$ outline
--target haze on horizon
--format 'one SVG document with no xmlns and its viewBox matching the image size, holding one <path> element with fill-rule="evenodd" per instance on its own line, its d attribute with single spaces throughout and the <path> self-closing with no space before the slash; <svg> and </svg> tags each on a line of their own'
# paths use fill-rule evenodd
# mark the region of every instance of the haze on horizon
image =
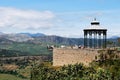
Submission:
<svg viewBox="0 0 120 80">
<path fill-rule="evenodd" d="M 42 33 L 50 35 L 57 35 L 67 37 L 83 37 L 83 29 L 87 28 L 90 26 L 90 22 L 96 17 L 98 21 L 100 21 L 102 27 L 108 29 L 108 37 L 119 35 L 120 35 L 120 30 L 119 32 L 120 26 L 120 4 L 119 6 L 120 0 L 73 0 L 75 1 L 71 0 L 1 0 L 0 3 L 0 32 L 13 33 L 25 32 L 36 33 Z"/>
</svg>

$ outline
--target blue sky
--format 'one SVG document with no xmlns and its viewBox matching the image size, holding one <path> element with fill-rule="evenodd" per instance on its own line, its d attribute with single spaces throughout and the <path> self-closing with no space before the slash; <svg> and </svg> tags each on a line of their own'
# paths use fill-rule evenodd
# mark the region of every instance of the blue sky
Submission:
<svg viewBox="0 0 120 80">
<path fill-rule="evenodd" d="M 90 23 L 93 19 L 95 17 L 101 22 L 101 26 L 108 29 L 108 37 L 110 37 L 116 35 L 120 35 L 120 30 L 119 32 L 120 26 L 120 4 L 119 6 L 120 0 L 0 0 L 0 31 L 2 32 L 11 33 L 24 32 L 39 33 L 37 32 L 44 33 L 50 35 L 58 35 L 66 37 L 83 37 L 83 29 L 89 27 L 90 25 Z"/>
</svg>

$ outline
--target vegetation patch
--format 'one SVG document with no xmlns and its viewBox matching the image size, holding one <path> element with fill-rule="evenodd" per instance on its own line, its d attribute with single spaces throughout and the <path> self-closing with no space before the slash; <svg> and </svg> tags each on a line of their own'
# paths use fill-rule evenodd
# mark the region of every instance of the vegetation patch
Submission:
<svg viewBox="0 0 120 80">
<path fill-rule="evenodd" d="M 87 67 L 82 64 L 78 64 L 65 66 L 57 67 L 53 67 L 51 63 L 51 67 L 49 62 L 46 66 L 46 63 L 41 63 L 43 64 L 33 66 L 31 73 L 31 80 L 120 80 L 120 66 L 119 68 L 120 64 L 120 59 L 109 59 L 102 61 L 102 60 L 95 62 L 97 61 L 93 61 L 90 65 L 91 66 Z"/>
<path fill-rule="evenodd" d="M 9 74 L 0 74 L 0 80 L 22 80 L 24 79 L 20 78 L 16 76 Z M 25 79 L 24 80 L 28 80 L 26 79 Z"/>
</svg>

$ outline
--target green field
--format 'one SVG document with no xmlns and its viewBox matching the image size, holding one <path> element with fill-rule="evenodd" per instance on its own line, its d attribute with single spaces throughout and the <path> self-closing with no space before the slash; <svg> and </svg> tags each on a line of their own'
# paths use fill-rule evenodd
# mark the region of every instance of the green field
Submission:
<svg viewBox="0 0 120 80">
<path fill-rule="evenodd" d="M 0 80 L 30 80 L 28 79 L 24 79 L 17 77 L 13 75 L 7 74 L 0 74 Z"/>
<path fill-rule="evenodd" d="M 13 53 L 13 52 L 17 55 L 19 56 L 24 55 L 51 55 L 51 53 L 48 49 L 47 51 L 47 44 L 45 43 L 38 44 L 26 43 L 15 43 L 11 44 L 0 44 L 0 49 L 12 50 L 11 53 Z M 10 51 L 9 50 L 9 52 L 10 52 Z M 7 51 L 7 53 L 8 53 L 8 52 Z"/>
</svg>

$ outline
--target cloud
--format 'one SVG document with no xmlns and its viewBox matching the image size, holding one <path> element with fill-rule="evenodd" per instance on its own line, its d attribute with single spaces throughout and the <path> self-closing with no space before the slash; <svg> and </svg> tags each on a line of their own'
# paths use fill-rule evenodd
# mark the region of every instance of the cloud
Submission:
<svg viewBox="0 0 120 80">
<path fill-rule="evenodd" d="M 113 35 L 120 35 L 118 34 L 112 34 L 115 33 L 120 33 L 119 29 L 120 25 L 120 15 L 118 15 L 120 12 L 120 10 L 99 10 L 97 11 L 86 11 L 70 12 L 62 12 L 57 14 L 58 17 L 61 18 L 63 25 L 68 26 L 67 28 L 63 27 L 64 28 L 64 32 L 61 31 L 60 34 L 63 33 L 65 33 L 61 35 L 65 35 L 64 34 L 71 37 L 83 37 L 83 29 L 88 28 L 90 26 L 90 22 L 96 17 L 99 22 L 100 20 L 101 27 L 106 28 L 104 29 L 108 29 L 108 37 L 111 37 Z"/>
<path fill-rule="evenodd" d="M 0 28 L 11 28 L 11 29 L 13 28 L 23 30 L 32 29 L 36 30 L 37 29 L 49 28 L 53 26 L 54 25 L 53 23 L 54 17 L 55 19 L 55 14 L 54 14 L 50 11 L 43 11 L 27 10 L 23 10 L 14 8 L 4 7 L 0 7 Z"/>
<path fill-rule="evenodd" d="M 84 29 L 90 26 L 90 22 L 96 17 L 98 21 L 99 21 L 101 22 L 101 26 L 103 26 L 103 28 L 107 28 L 108 29 L 108 33 L 115 32 L 119 32 L 120 20 L 120 15 L 118 15 L 120 12 L 119 10 L 97 11 L 87 11 L 69 12 L 54 12 L 54 13 L 50 11 L 45 11 L 27 10 L 23 10 L 15 8 L 4 7 L 0 7 L 0 31 L 5 32 L 37 32 L 41 32 L 46 34 L 50 34 L 63 36 L 72 37 L 83 37 L 83 29 Z M 105 25 L 102 25 L 103 24 Z M 109 37 L 109 34 L 108 35 Z"/>
</svg>

